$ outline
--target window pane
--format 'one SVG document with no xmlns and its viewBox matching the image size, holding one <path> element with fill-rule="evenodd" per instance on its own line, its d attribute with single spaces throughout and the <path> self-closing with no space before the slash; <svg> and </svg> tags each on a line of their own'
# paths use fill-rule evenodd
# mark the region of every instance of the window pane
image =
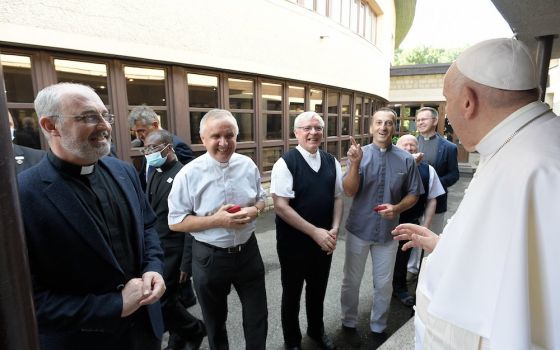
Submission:
<svg viewBox="0 0 560 350">
<path fill-rule="evenodd" d="M 338 116 L 334 115 L 329 115 L 328 118 L 328 136 L 337 136 L 338 134 Z"/>
<path fill-rule="evenodd" d="M 210 108 L 218 108 L 218 78 L 214 76 L 210 76 L 197 74 L 188 73 L 187 76 L 189 99 L 189 107 Z"/>
<path fill-rule="evenodd" d="M 364 4 L 360 3 L 359 8 L 358 29 L 359 33 L 363 38 L 365 35 L 364 29 L 365 23 L 365 8 Z"/>
<path fill-rule="evenodd" d="M 338 112 L 338 93 L 328 93 L 328 112 L 329 114 L 333 113 L 337 114 Z"/>
<path fill-rule="evenodd" d="M 341 15 L 341 24 L 346 27 L 350 29 L 350 9 L 351 1 L 353 0 L 342 0 Z"/>
<path fill-rule="evenodd" d="M 345 140 L 341 141 L 341 155 L 342 157 L 346 157 L 348 151 L 350 147 L 350 140 Z M 360 144 L 360 141 L 356 140 L 357 143 Z"/>
<path fill-rule="evenodd" d="M 364 106 L 364 115 L 371 115 L 372 112 L 371 107 L 370 100 L 371 99 L 367 98 L 363 101 L 365 101 Z"/>
<path fill-rule="evenodd" d="M 282 111 L 282 84 L 262 83 L 262 105 L 263 109 L 270 111 Z"/>
<path fill-rule="evenodd" d="M 237 149 L 236 152 L 237 153 L 250 157 L 256 165 L 256 153 L 254 148 L 245 148 L 243 149 Z"/>
<path fill-rule="evenodd" d="M 337 158 L 337 159 L 341 157 L 339 157 L 338 148 L 338 142 L 328 142 L 327 147 L 327 152 L 331 154 Z"/>
<path fill-rule="evenodd" d="M 228 80 L 229 84 L 229 91 L 230 109 L 253 109 L 253 81 L 249 80 L 245 80 L 229 78 Z"/>
<path fill-rule="evenodd" d="M 346 94 L 343 94 L 341 98 L 342 112 L 342 114 L 350 114 L 350 95 Z"/>
<path fill-rule="evenodd" d="M 283 151 L 283 147 L 281 146 L 277 146 L 275 147 L 271 147 L 263 148 L 263 161 L 262 163 L 263 171 L 271 171 L 274 164 L 282 155 Z"/>
<path fill-rule="evenodd" d="M 341 21 L 341 0 L 332 0 L 331 2 L 330 13 L 330 17 L 335 21 L 340 23 Z"/>
<path fill-rule="evenodd" d="M 239 127 L 239 134 L 236 140 L 240 142 L 247 141 L 254 141 L 253 126 L 253 113 L 232 113 L 236 119 Z"/>
<path fill-rule="evenodd" d="M 351 0 L 350 24 L 351 31 L 358 32 L 358 8 L 360 0 Z"/>
<path fill-rule="evenodd" d="M 13 141 L 16 144 L 32 148 L 41 149 L 40 138 L 40 132 L 37 115 L 33 109 L 9 109 L 14 122 L 14 126 L 15 130 L 14 135 L 15 137 Z"/>
<path fill-rule="evenodd" d="M 166 106 L 165 79 L 165 73 L 164 69 L 153 69 L 134 67 L 125 66 L 124 69 L 126 81 L 128 102 L 129 105 L 140 105 L 145 104 L 151 106 Z"/>
<path fill-rule="evenodd" d="M 323 111 L 323 90 L 311 89 L 310 92 L 310 106 L 309 111 L 314 111 L 319 114 L 322 115 Z"/>
<path fill-rule="evenodd" d="M 263 133 L 266 140 L 275 140 L 282 139 L 282 114 L 266 114 L 266 113 L 262 115 L 262 120 L 264 132 Z"/>
<path fill-rule="evenodd" d="M 362 111 L 362 97 L 356 97 L 355 102 L 354 123 L 353 135 L 357 135 L 361 134 L 361 130 L 360 129 L 361 125 Z"/>
<path fill-rule="evenodd" d="M 289 137 L 293 139 L 294 137 L 295 139 L 294 128 L 294 124 L 295 118 L 296 118 L 298 114 L 292 114 L 292 112 L 289 116 L 289 128 L 290 132 Z"/>
<path fill-rule="evenodd" d="M 34 101 L 34 96 L 31 72 L 31 62 L 30 58 L 26 56 L 8 55 L 0 54 L 0 60 L 2 65 L 7 97 L 7 102 L 27 102 L 29 103 Z"/>
<path fill-rule="evenodd" d="M 350 125 L 350 116 L 342 116 L 342 121 L 341 128 L 342 126 L 341 134 L 344 135 L 349 135 Z"/>
<path fill-rule="evenodd" d="M 365 16 L 366 14 L 365 23 L 365 37 L 368 41 L 372 41 L 372 16 L 373 16 L 371 8 L 370 9 L 368 5 L 366 8 Z"/>
<path fill-rule="evenodd" d="M 313 11 L 314 9 L 314 0 L 304 0 L 303 5 L 306 8 Z"/>
<path fill-rule="evenodd" d="M 105 105 L 109 105 L 109 95 L 107 85 L 107 68 L 105 64 L 92 63 L 59 59 L 55 59 L 54 64 L 58 83 L 59 82 L 68 82 L 85 84 L 93 88 L 100 97 Z"/>
<path fill-rule="evenodd" d="M 326 15 L 326 4 L 327 0 L 316 0 L 316 12 L 322 15 Z"/>
<path fill-rule="evenodd" d="M 290 112 L 301 113 L 305 111 L 304 104 L 305 90 L 303 87 L 293 86 L 289 86 L 289 108 Z M 293 123 L 289 124 L 293 126 Z"/>
<path fill-rule="evenodd" d="M 190 114 L 190 125 L 191 143 L 194 144 L 202 144 L 202 142 L 199 134 L 200 126 L 200 121 L 206 112 L 195 112 L 191 111 Z"/>
</svg>

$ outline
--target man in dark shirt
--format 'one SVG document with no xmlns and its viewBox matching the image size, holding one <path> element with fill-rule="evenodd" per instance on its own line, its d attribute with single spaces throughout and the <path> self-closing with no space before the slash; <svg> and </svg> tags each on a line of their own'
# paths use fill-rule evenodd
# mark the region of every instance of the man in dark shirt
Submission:
<svg viewBox="0 0 560 350">
<path fill-rule="evenodd" d="M 126 349 L 159 350 L 163 328 L 159 299 L 165 291 L 161 246 L 154 226 L 155 216 L 141 190 L 137 175 L 132 166 L 112 157 L 103 157 L 109 153 L 111 130 L 115 117 L 109 113 L 100 98 L 90 87 L 81 84 L 61 83 L 40 90 L 35 101 L 35 107 L 42 130 L 49 143 L 50 150 L 41 162 L 18 176 L 19 192 L 29 258 L 40 343 L 43 350 L 73 349 Z"/>
<path fill-rule="evenodd" d="M 156 130 L 161 129 L 158 116 L 152 108 L 142 105 L 134 108 L 130 113 L 128 117 L 128 120 L 131 130 L 135 132 L 137 139 L 132 141 L 132 147 L 144 147 L 144 143 L 145 139 L 150 132 Z M 186 164 L 195 158 L 193 151 L 191 149 L 185 142 L 175 135 L 172 135 L 173 140 L 172 144 L 179 162 L 183 164 Z M 147 167 L 145 159 L 143 158 L 139 171 L 139 175 L 142 187 L 145 191 L 147 179 L 153 170 L 151 170 Z"/>
<path fill-rule="evenodd" d="M 169 229 L 167 216 L 169 211 L 167 200 L 175 176 L 183 166 L 178 160 L 172 145 L 172 136 L 167 130 L 159 129 L 151 132 L 145 139 L 145 147 L 143 151 L 148 164 L 155 170 L 148 180 L 146 192 L 150 203 L 156 214 L 157 219 L 155 227 L 159 235 L 164 253 L 164 278 L 167 289 L 161 300 L 165 327 L 170 333 L 170 338 L 167 350 L 184 349 L 186 344 L 187 349 L 198 349 L 206 333 L 204 323 L 191 315 L 179 301 L 179 288 L 180 270 L 183 252 L 185 245 L 185 233 L 176 232 Z"/>
<path fill-rule="evenodd" d="M 12 143 L 16 168 L 16 173 L 20 174 L 19 173 L 25 170 L 38 163 L 42 159 L 45 154 L 45 151 L 28 147 L 23 146 Z M 12 141 L 14 141 L 14 124 L 13 119 L 11 113 L 8 112 L 8 116 L 10 128 L 12 132 Z"/>
</svg>

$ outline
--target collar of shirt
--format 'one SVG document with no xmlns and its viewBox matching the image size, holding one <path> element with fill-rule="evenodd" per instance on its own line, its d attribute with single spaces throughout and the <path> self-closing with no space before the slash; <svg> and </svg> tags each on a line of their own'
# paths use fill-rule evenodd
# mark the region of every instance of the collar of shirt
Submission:
<svg viewBox="0 0 560 350">
<path fill-rule="evenodd" d="M 316 153 L 312 154 L 299 145 L 295 147 L 302 155 L 305 160 L 310 167 L 316 172 L 320 169 L 321 163 L 321 158 L 319 154 L 319 150 L 318 149 Z"/>
<path fill-rule="evenodd" d="M 548 109 L 547 105 L 541 102 L 535 101 L 517 110 L 510 115 L 493 128 L 489 133 L 485 135 L 475 148 L 481 154 L 481 161 L 492 154 L 521 126 L 536 116 L 544 112 Z"/>
<path fill-rule="evenodd" d="M 371 144 L 375 150 L 376 149 L 380 151 L 378 152 L 384 152 L 389 151 L 391 150 L 393 145 L 391 144 L 389 144 L 386 148 L 382 148 L 380 147 L 376 144 L 372 142 Z"/>
<path fill-rule="evenodd" d="M 164 163 L 161 167 L 157 168 L 156 167 L 156 171 L 160 173 L 165 172 L 173 167 L 177 161 L 178 160 L 174 160 L 169 162 Z"/>
<path fill-rule="evenodd" d="M 66 161 L 58 157 L 50 149 L 47 153 L 48 159 L 55 168 L 63 173 L 73 177 L 77 177 L 80 175 L 88 175 L 94 172 L 96 163 L 90 165 L 84 166 L 73 164 Z"/>
</svg>

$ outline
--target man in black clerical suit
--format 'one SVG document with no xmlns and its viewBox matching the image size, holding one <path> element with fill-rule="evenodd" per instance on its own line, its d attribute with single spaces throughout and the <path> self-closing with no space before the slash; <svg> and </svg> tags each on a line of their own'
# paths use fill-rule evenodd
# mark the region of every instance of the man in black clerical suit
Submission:
<svg viewBox="0 0 560 350">
<path fill-rule="evenodd" d="M 156 218 L 141 188 L 136 171 L 132 166 L 113 157 L 103 157 L 109 153 L 112 126 L 115 116 L 109 113 L 99 96 L 90 87 L 81 84 L 61 83 L 41 89 L 34 102 L 41 128 L 51 148 L 40 163 L 18 175 L 19 193 L 27 246 L 40 344 L 42 350 L 84 349 L 91 350 L 160 350 L 163 331 L 163 322 L 159 300 L 165 290 L 163 276 L 163 254 L 157 232 L 154 228 Z"/>
<path fill-rule="evenodd" d="M 145 139 L 143 152 L 148 165 L 156 170 L 148 179 L 146 194 L 151 205 L 156 214 L 157 219 L 155 227 L 159 235 L 164 253 L 164 278 L 167 289 L 161 300 L 165 327 L 170 333 L 170 338 L 167 350 L 198 349 L 202 340 L 206 334 L 203 322 L 191 315 L 179 301 L 179 286 L 181 262 L 187 234 L 173 231 L 169 229 L 167 217 L 169 211 L 167 201 L 175 176 L 183 166 L 177 159 L 172 143 L 172 136 L 167 130 L 160 129 L 152 131 Z"/>
</svg>

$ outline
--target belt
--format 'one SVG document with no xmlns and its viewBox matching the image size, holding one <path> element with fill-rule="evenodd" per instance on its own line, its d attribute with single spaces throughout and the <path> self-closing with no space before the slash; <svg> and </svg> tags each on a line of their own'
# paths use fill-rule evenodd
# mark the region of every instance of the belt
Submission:
<svg viewBox="0 0 560 350">
<path fill-rule="evenodd" d="M 239 253 L 243 250 L 243 246 L 244 247 L 250 243 L 251 241 L 255 239 L 254 233 L 252 233 L 250 238 L 244 243 L 230 247 L 225 248 L 216 246 L 208 243 L 196 240 L 195 239 L 196 242 L 206 246 L 215 250 L 216 251 L 220 251 L 225 252 L 230 254 Z"/>
</svg>

